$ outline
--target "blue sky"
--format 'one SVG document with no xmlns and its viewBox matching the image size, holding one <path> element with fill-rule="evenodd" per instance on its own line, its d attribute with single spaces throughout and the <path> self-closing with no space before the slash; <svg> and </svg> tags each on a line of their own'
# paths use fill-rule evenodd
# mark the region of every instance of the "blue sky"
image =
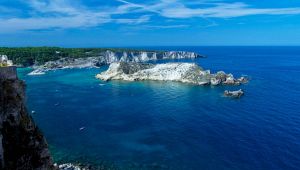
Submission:
<svg viewBox="0 0 300 170">
<path fill-rule="evenodd" d="M 300 45 L 300 0 L 294 0 L 183 0 L 0 0 L 0 46 L 49 46 L 82 47 L 131 46 L 151 46 L 212 45 Z"/>
</svg>

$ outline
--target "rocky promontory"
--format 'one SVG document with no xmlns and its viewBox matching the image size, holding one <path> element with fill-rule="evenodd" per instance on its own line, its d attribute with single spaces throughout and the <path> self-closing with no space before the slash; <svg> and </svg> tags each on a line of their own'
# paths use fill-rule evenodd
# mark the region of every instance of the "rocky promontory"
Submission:
<svg viewBox="0 0 300 170">
<path fill-rule="evenodd" d="M 91 168 L 76 165 L 70 163 L 58 165 L 53 163 L 52 158 L 49 151 L 47 142 L 42 133 L 36 125 L 26 108 L 25 91 L 25 83 L 21 80 L 18 79 L 17 74 L 16 67 L 10 66 L 12 67 L 0 67 L 0 169 L 3 170 L 87 170 Z"/>
<path fill-rule="evenodd" d="M 72 68 L 79 68 L 98 67 L 104 65 L 110 64 L 116 62 L 145 62 L 158 60 L 187 59 L 193 59 L 198 58 L 202 56 L 194 52 L 176 51 L 170 51 L 166 52 L 160 51 L 122 51 L 116 52 L 108 50 L 107 51 L 99 53 L 98 57 L 75 58 L 61 58 L 57 60 L 53 61 L 49 61 L 42 65 L 38 65 L 32 66 L 35 70 L 29 74 L 32 75 L 45 74 L 43 73 L 50 70 Z"/>
<path fill-rule="evenodd" d="M 47 142 L 29 114 L 26 109 L 25 102 L 25 83 L 17 78 L 16 67 L 0 67 L 0 169 L 7 170 L 50 170 L 54 168 L 48 148 Z"/>
<path fill-rule="evenodd" d="M 96 74 L 96 78 L 106 81 L 111 80 L 116 80 L 135 81 L 144 80 L 167 81 L 173 81 L 198 85 L 239 85 L 242 83 L 247 83 L 247 78 L 243 77 L 237 79 L 231 74 L 227 74 L 222 71 L 212 74 L 209 70 L 205 70 L 196 64 L 192 63 L 173 63 L 159 64 L 137 63 L 118 62 L 110 64 L 108 70 L 97 75 Z"/>
</svg>

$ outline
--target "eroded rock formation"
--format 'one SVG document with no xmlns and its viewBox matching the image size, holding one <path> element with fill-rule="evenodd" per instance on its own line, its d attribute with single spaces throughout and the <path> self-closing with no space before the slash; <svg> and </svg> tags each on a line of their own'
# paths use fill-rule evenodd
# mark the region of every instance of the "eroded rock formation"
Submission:
<svg viewBox="0 0 300 170">
<path fill-rule="evenodd" d="M 192 63 L 177 63 L 155 64 L 117 62 L 119 63 L 113 63 L 109 66 L 108 70 L 97 75 L 95 77 L 105 81 L 112 80 L 121 80 L 130 81 L 145 80 L 168 81 L 174 81 L 199 85 L 217 85 L 221 84 L 226 85 L 239 85 L 243 83 L 247 82 L 247 80 L 244 76 L 238 79 L 235 79 L 232 74 L 227 74 L 222 71 L 218 72 L 215 74 L 211 74 L 209 70 L 204 70 L 196 64 Z"/>
<path fill-rule="evenodd" d="M 127 51 L 119 52 L 108 51 L 100 53 L 98 57 L 76 58 L 62 58 L 58 60 L 46 62 L 44 65 L 38 66 L 34 66 L 34 71 L 29 74 L 32 75 L 38 75 L 43 74 L 47 71 L 56 69 L 73 68 L 79 68 L 96 67 L 113 63 L 114 62 L 143 62 L 159 60 L 174 59 L 192 59 L 202 57 L 202 56 L 196 53 L 192 52 L 179 51 L 159 52 L 161 51 L 155 52 L 136 51 L 134 52 Z"/>
</svg>

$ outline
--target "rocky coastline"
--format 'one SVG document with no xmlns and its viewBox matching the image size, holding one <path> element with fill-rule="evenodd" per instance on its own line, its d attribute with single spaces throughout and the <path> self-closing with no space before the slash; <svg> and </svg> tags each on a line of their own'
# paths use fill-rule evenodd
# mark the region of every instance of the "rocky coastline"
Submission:
<svg viewBox="0 0 300 170">
<path fill-rule="evenodd" d="M 61 164 L 54 164 L 45 138 L 42 133 L 36 125 L 26 108 L 25 84 L 24 81 L 18 79 L 16 68 L 17 67 L 12 66 L 8 67 L 0 67 L 0 169 L 3 170 L 78 170 L 101 169 L 96 167 L 86 166 L 69 163 Z"/>
<path fill-rule="evenodd" d="M 205 70 L 196 64 L 192 63 L 174 63 L 158 64 L 140 63 L 136 63 L 118 62 L 110 64 L 108 70 L 96 75 L 96 78 L 100 79 L 104 81 L 114 80 L 135 81 L 151 80 L 158 81 L 173 81 L 192 84 L 199 85 L 214 85 L 212 86 L 221 85 L 239 85 L 247 82 L 248 81 L 246 77 L 234 78 L 233 74 L 227 74 L 222 71 L 212 74 L 209 70 Z"/>
<path fill-rule="evenodd" d="M 49 61 L 42 65 L 37 65 L 39 64 L 33 66 L 34 71 L 28 74 L 31 75 L 39 75 L 44 74 L 48 71 L 57 69 L 80 68 L 88 68 L 99 67 L 103 65 L 107 65 L 116 62 L 138 62 L 136 63 L 144 62 L 160 60 L 169 60 L 188 59 L 192 59 L 204 57 L 194 52 L 176 51 L 160 52 L 162 51 L 155 52 L 151 51 L 142 51 L 136 52 L 138 51 L 131 52 L 129 51 L 115 52 L 107 50 L 107 51 L 100 53 L 98 57 L 75 58 L 63 58 L 53 61 Z"/>
<path fill-rule="evenodd" d="M 17 78 L 16 67 L 0 67 L 0 140 L 0 169 L 7 170 L 31 170 L 56 169 L 53 165 L 52 160 L 46 140 L 39 129 L 36 125 L 31 117 L 27 112 L 25 98 L 25 83 Z"/>
<path fill-rule="evenodd" d="M 45 169 L 54 170 L 75 170 L 98 169 L 88 166 L 84 166 L 70 163 L 60 164 L 54 164 L 46 140 L 41 132 L 26 109 L 25 90 L 25 83 L 18 79 L 16 67 L 11 66 L 9 67 L 0 67 L 0 159 L 0 169 L 7 170 L 15 169 L 18 170 L 41 170 Z M 175 52 L 163 53 L 163 55 L 151 54 L 152 57 L 141 57 L 145 55 L 141 52 L 137 57 L 132 55 L 128 58 L 124 58 L 124 55 L 115 58 L 111 56 L 100 62 L 100 58 L 61 59 L 58 61 L 51 61 L 36 70 L 36 74 L 41 74 L 45 70 L 69 68 L 80 68 L 101 66 L 103 64 L 110 64 L 108 70 L 96 75 L 96 78 L 106 81 L 114 80 L 135 81 L 151 80 L 156 81 L 173 81 L 197 85 L 210 85 L 214 86 L 221 85 L 239 85 L 249 82 L 246 77 L 235 78 L 232 74 L 227 74 L 222 71 L 212 74 L 209 70 L 205 70 L 194 63 L 176 63 L 157 64 L 143 63 L 151 60 L 166 59 L 196 58 L 200 56 L 195 53 L 181 52 Z M 241 90 L 237 91 L 225 91 L 224 95 L 230 97 L 239 98 L 245 93 Z M 114 56 L 117 54 L 111 54 Z"/>
</svg>

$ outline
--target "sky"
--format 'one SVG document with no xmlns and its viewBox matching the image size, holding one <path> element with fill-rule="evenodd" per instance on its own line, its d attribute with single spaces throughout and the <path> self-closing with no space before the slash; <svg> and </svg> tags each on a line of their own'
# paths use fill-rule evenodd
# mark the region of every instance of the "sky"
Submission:
<svg viewBox="0 0 300 170">
<path fill-rule="evenodd" d="M 282 45 L 286 46 L 293 45 L 300 45 L 300 0 L 0 0 L 0 46 L 50 46 L 73 47 L 116 47 L 139 46 L 230 46 L 238 45 L 241 46 L 254 45 L 263 46 Z"/>
</svg>

